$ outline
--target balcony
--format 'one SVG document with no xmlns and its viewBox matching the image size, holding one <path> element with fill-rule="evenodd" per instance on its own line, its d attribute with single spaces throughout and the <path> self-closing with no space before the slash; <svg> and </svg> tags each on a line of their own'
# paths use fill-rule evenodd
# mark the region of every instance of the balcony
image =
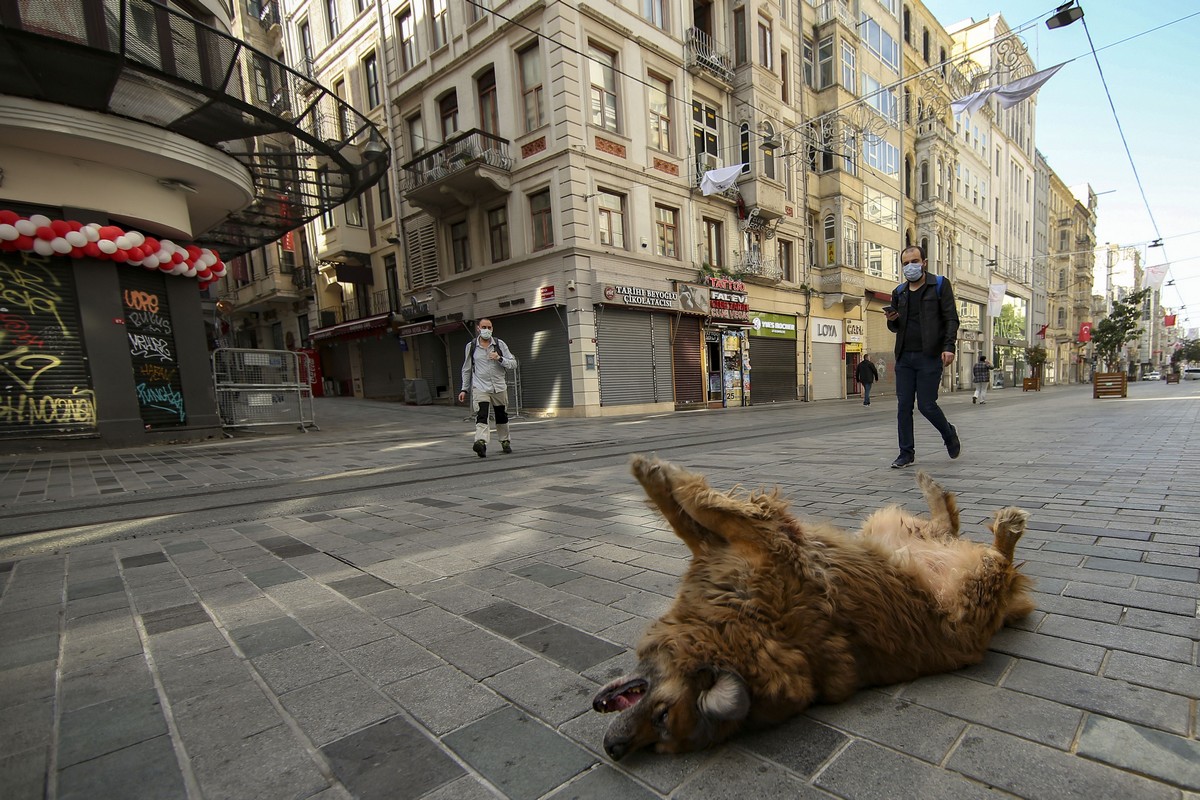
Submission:
<svg viewBox="0 0 1200 800">
<path fill-rule="evenodd" d="M 765 224 L 781 218 L 786 215 L 787 202 L 783 187 L 762 179 L 754 179 L 738 184 L 749 217 L 742 222 L 750 222 L 750 217 L 756 217 Z M 780 164 L 780 170 L 785 166 Z M 753 227 L 752 224 L 743 227 Z"/>
<path fill-rule="evenodd" d="M 722 49 L 718 48 L 710 36 L 699 28 L 689 28 L 685 35 L 685 68 L 694 74 L 698 71 L 706 72 L 728 84 L 732 84 L 735 76 L 732 58 Z"/>
<path fill-rule="evenodd" d="M 843 0 L 828 0 L 817 7 L 817 24 L 821 25 L 836 20 L 856 33 L 858 22 L 854 21 L 849 8 Z"/>
<path fill-rule="evenodd" d="M 733 273 L 748 281 L 761 283 L 776 284 L 782 280 L 782 270 L 776 258 L 765 258 L 758 252 L 736 253 L 730 268 Z"/>
<path fill-rule="evenodd" d="M 207 148 L 204 159 L 217 165 L 223 157 L 241 163 L 228 169 L 250 177 L 250 197 L 240 182 L 235 188 L 221 170 L 166 158 L 153 146 L 137 153 L 97 137 L 81 143 L 81 135 L 50 137 L 39 143 L 48 156 L 76 158 L 86 144 L 88 160 L 117 164 L 155 179 L 185 186 L 193 237 L 198 245 L 216 249 L 225 260 L 273 242 L 323 213 L 365 192 L 386 173 L 390 152 L 377 128 L 336 96 L 274 58 L 207 24 L 152 0 L 58 0 L 50 13 L 46 3 L 5 3 L 0 18 L 0 93 L 79 110 L 62 116 L 96 129 L 88 114 L 108 114 L 170 132 Z M 295 170 L 283 188 L 265 175 L 267 152 L 282 152 L 294 158 Z M 318 193 L 317 168 L 325 170 L 331 191 Z M 346 122 L 344 135 L 323 122 L 331 116 Z M 271 20 L 273 1 L 254 6 Z M 312 96 L 301 103 L 294 102 L 300 85 Z"/>
<path fill-rule="evenodd" d="M 512 159 L 509 155 L 509 142 L 479 129 L 474 129 L 455 136 L 439 147 L 403 165 L 405 176 L 404 199 L 436 216 L 455 209 L 475 206 L 508 194 L 511 190 Z"/>
<path fill-rule="evenodd" d="M 365 266 L 370 264 L 369 256 L 365 255 L 370 252 L 371 246 L 369 233 L 365 227 L 345 224 L 344 209 L 340 209 L 335 214 L 335 220 L 341 223 L 327 228 L 317 233 L 315 238 L 317 260 L 323 262 L 351 263 Z"/>
</svg>

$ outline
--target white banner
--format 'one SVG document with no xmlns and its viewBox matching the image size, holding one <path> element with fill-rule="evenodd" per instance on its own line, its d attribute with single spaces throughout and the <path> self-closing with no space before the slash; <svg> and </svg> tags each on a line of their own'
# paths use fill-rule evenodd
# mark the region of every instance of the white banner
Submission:
<svg viewBox="0 0 1200 800">
<path fill-rule="evenodd" d="M 1169 267 L 1167 263 L 1146 267 L 1146 282 L 1149 287 L 1158 291 L 1161 287 Z"/>
<path fill-rule="evenodd" d="M 988 317 L 994 317 L 1000 315 L 1007 287 L 1006 283 L 990 284 L 988 299 Z"/>
</svg>

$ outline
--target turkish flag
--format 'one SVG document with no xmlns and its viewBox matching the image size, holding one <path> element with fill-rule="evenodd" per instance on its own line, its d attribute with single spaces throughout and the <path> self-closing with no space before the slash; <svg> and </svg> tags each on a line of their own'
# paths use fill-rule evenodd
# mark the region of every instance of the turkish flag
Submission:
<svg viewBox="0 0 1200 800">
<path fill-rule="evenodd" d="M 1082 322 L 1080 328 L 1078 338 L 1081 343 L 1090 342 L 1092 338 L 1092 331 L 1093 323 L 1089 322 Z"/>
<path fill-rule="evenodd" d="M 1049 325 L 1045 324 L 1040 327 L 1040 328 L 1036 335 L 1037 337 L 1045 339 L 1048 326 Z"/>
<path fill-rule="evenodd" d="M 1172 327 L 1176 325 L 1177 315 L 1171 314 L 1173 315 L 1165 315 L 1164 320 L 1164 327 Z"/>
</svg>

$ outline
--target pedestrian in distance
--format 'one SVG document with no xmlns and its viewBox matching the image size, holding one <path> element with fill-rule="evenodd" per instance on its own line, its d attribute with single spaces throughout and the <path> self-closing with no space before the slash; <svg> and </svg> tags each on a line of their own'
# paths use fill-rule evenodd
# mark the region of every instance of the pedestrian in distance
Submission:
<svg viewBox="0 0 1200 800">
<path fill-rule="evenodd" d="M 878 380 L 880 376 L 876 367 L 870 359 L 869 355 L 864 354 L 862 360 L 857 367 L 856 372 L 856 379 L 863 387 L 863 405 L 870 406 L 870 396 L 873 383 Z"/>
<path fill-rule="evenodd" d="M 896 334 L 894 375 L 896 381 L 899 454 L 890 467 L 901 468 L 914 464 L 916 451 L 913 424 L 914 405 L 939 433 L 951 459 L 959 458 L 961 445 L 955 426 L 950 424 L 937 401 L 943 369 L 953 363 L 959 322 L 956 300 L 948 278 L 928 274 L 926 253 L 921 246 L 908 246 L 901 252 L 901 264 L 904 281 L 893 290 L 890 305 L 884 309 L 888 329 Z"/>
<path fill-rule="evenodd" d="M 987 359 L 986 355 L 980 354 L 979 359 L 973 367 L 973 373 L 974 393 L 972 399 L 972 403 L 985 404 L 988 387 L 991 381 L 991 374 L 993 367 Z"/>
<path fill-rule="evenodd" d="M 476 337 L 467 343 L 461 375 L 461 389 L 457 400 L 464 403 L 469 393 L 472 407 L 476 412 L 475 440 L 472 449 L 481 458 L 485 458 L 490 435 L 489 422 L 489 409 L 494 410 L 497 435 L 504 453 L 512 454 L 507 411 L 508 400 L 506 370 L 514 368 L 517 362 L 505 342 L 493 335 L 493 322 L 485 318 L 478 321 L 476 327 Z"/>
</svg>

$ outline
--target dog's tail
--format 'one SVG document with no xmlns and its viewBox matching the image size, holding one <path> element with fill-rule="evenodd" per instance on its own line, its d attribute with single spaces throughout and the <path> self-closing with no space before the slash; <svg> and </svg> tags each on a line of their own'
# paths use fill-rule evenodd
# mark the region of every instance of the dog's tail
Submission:
<svg viewBox="0 0 1200 800">
<path fill-rule="evenodd" d="M 919 470 L 917 477 L 918 484 L 922 491 L 930 510 L 930 514 L 932 525 L 932 533 L 956 539 L 960 534 L 960 513 L 953 493 L 946 490 L 927 473 Z"/>
</svg>

